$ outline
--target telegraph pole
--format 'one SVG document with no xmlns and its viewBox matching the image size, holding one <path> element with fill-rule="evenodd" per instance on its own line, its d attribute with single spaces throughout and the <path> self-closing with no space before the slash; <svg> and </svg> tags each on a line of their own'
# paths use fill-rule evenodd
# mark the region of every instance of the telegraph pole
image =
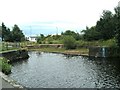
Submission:
<svg viewBox="0 0 120 90">
<path fill-rule="evenodd" d="M 32 34 L 32 29 L 30 25 L 30 37 Z"/>
<path fill-rule="evenodd" d="M 58 34 L 58 27 L 56 27 L 56 31 L 57 29 L 56 34 L 57 36 Z"/>
</svg>

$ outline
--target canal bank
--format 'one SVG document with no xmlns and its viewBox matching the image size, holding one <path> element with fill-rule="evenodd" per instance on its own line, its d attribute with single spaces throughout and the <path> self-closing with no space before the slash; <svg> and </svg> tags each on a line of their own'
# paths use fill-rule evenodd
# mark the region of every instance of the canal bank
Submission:
<svg viewBox="0 0 120 90">
<path fill-rule="evenodd" d="M 28 59 L 29 58 L 28 51 L 25 49 L 18 49 L 20 50 L 15 50 L 5 51 L 0 53 L 0 57 L 4 57 L 8 59 L 9 61 L 10 59 L 10 63 L 23 59 Z"/>
<path fill-rule="evenodd" d="M 1 89 L 7 89 L 11 88 L 9 89 L 20 90 L 27 90 L 27 89 L 18 83 L 14 80 L 10 78 L 6 75 L 4 73 L 0 72 L 0 79 L 1 85 Z"/>
<path fill-rule="evenodd" d="M 28 59 L 29 57 L 27 50 L 23 49 L 19 49 L 21 50 L 12 50 L 0 52 L 0 57 L 2 57 L 7 58 L 3 60 L 6 60 L 6 62 L 11 63 L 22 60 L 23 59 Z M 1 71 L 0 74 L 0 78 L 1 86 L 1 90 L 2 88 L 6 90 L 7 89 L 12 88 L 13 89 L 14 87 L 14 90 L 26 90 L 26 88 L 21 85 L 14 80 L 10 78 L 6 75 L 3 73 L 4 72 L 2 68 L 2 73 Z M 9 67 L 8 66 L 4 66 L 4 68 L 5 70 L 5 67 Z M 0 62 L 5 63 L 3 61 Z M 0 67 L 3 67 L 3 66 L 1 63 L 2 66 Z"/>
<path fill-rule="evenodd" d="M 44 48 L 45 47 L 39 48 L 32 47 L 27 49 L 30 51 L 38 51 L 42 52 L 57 53 L 66 55 L 79 56 L 93 57 L 96 58 L 119 58 L 120 56 L 120 50 L 116 47 L 117 48 L 113 47 L 109 47 L 101 46 L 102 47 L 98 46 L 94 46 L 92 47 L 86 47 L 74 49 L 71 49 L 67 50 L 64 48 L 50 47 L 52 48 L 48 47 Z"/>
</svg>

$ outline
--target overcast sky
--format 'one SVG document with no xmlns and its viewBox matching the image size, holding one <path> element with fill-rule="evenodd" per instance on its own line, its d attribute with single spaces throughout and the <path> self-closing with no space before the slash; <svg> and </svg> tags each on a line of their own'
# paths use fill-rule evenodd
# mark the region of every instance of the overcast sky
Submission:
<svg viewBox="0 0 120 90">
<path fill-rule="evenodd" d="M 103 10 L 109 10 L 113 12 L 114 14 L 114 9 L 118 4 L 118 3 L 120 0 L 0 0 L 0 22 L 4 22 L 7 27 L 12 28 L 13 25 L 16 24 L 23 30 L 24 34 L 29 35 L 38 35 L 41 33 L 46 34 L 50 34 L 61 33 L 61 31 L 64 31 L 69 29 L 72 30 L 79 32 L 87 26 L 89 26 L 90 27 L 95 25 L 97 20 L 99 20 L 100 16 L 101 15 Z"/>
</svg>

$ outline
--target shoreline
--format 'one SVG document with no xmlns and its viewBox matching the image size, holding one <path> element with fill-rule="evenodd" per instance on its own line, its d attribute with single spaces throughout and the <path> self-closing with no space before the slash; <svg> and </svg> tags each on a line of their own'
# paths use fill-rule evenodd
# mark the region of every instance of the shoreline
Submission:
<svg viewBox="0 0 120 90">
<path fill-rule="evenodd" d="M 4 85 L 3 84 L 2 82 L 2 88 L 13 88 L 21 90 L 27 90 L 26 87 L 23 86 L 18 83 L 16 83 L 18 82 L 10 78 L 6 75 L 0 71 L 0 76 L 1 80 L 5 81 L 5 83 L 3 83 L 8 85 L 8 87 Z"/>
<path fill-rule="evenodd" d="M 67 50 L 63 49 L 65 50 L 60 49 L 56 50 L 58 49 L 54 50 L 49 51 L 51 50 L 47 50 L 47 47 L 46 49 L 42 48 L 40 49 L 28 49 L 28 51 L 38 51 L 42 52 L 53 53 L 66 55 L 77 56 L 84 56 L 89 57 L 89 53 L 82 50 L 77 49 L 79 50 L 72 49 L 74 50 Z M 86 50 L 87 50 L 87 49 L 86 48 Z"/>
</svg>

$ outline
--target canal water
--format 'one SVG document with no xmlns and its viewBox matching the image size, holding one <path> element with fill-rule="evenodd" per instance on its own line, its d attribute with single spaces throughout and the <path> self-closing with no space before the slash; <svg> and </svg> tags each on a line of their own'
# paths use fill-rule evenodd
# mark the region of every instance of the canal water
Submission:
<svg viewBox="0 0 120 90">
<path fill-rule="evenodd" d="M 29 52 L 29 54 L 30 58 L 27 60 L 22 60 L 18 62 L 14 63 L 13 62 L 12 72 L 9 76 L 19 83 L 29 88 L 120 88 L 120 62 L 119 58 L 113 59 L 107 59 L 109 60 L 103 59 L 95 59 L 79 56 L 68 56 L 61 54 L 50 53 L 38 52 L 34 51 L 36 52 Z"/>
</svg>

